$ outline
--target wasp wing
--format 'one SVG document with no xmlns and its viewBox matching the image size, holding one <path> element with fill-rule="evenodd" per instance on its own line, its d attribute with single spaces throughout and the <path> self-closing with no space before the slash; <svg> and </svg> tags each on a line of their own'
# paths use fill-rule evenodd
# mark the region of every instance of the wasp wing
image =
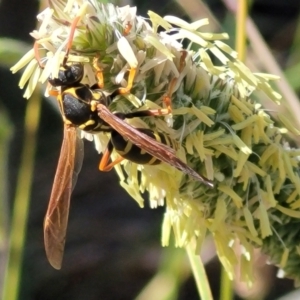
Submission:
<svg viewBox="0 0 300 300">
<path fill-rule="evenodd" d="M 64 136 L 57 168 L 55 176 L 50 199 L 46 215 L 44 221 L 44 239 L 46 254 L 51 265 L 56 269 L 60 269 L 61 267 L 64 249 L 69 210 L 70 202 L 70 198 L 72 190 L 75 185 L 82 164 L 83 154 L 83 141 L 78 137 L 76 128 L 65 125 L 64 128 Z"/>
<path fill-rule="evenodd" d="M 187 174 L 199 181 L 210 187 L 214 186 L 212 182 L 199 174 L 187 165 L 176 156 L 174 150 L 168 146 L 161 143 L 152 138 L 136 129 L 111 112 L 109 110 L 105 105 L 98 104 L 97 108 L 99 117 L 111 126 L 115 130 L 119 133 L 124 137 L 125 137 L 137 146 L 149 153 L 149 154 L 166 163 L 173 166 L 186 174 Z"/>
</svg>

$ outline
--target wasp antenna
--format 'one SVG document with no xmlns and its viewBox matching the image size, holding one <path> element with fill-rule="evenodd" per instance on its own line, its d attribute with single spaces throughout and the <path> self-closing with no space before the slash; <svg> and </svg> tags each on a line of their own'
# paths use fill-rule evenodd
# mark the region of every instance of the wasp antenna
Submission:
<svg viewBox="0 0 300 300">
<path fill-rule="evenodd" d="M 63 66 L 65 66 L 68 60 L 68 58 L 72 45 L 74 37 L 76 27 L 81 18 L 81 16 L 76 16 L 78 17 L 75 17 L 71 25 L 70 33 L 68 39 L 67 47 L 66 49 L 66 53 L 63 62 Z"/>
</svg>

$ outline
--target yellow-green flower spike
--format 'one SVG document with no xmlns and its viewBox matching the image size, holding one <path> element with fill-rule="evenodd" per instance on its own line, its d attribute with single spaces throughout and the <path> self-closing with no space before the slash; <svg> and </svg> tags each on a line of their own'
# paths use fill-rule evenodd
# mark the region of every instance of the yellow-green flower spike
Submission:
<svg viewBox="0 0 300 300">
<path fill-rule="evenodd" d="M 183 247 L 193 241 L 198 251 L 206 235 L 210 233 L 214 239 L 219 257 L 230 277 L 234 277 L 234 268 L 242 254 L 242 278 L 250 284 L 253 279 L 252 267 L 253 249 L 261 247 L 271 260 L 282 268 L 287 276 L 300 280 L 299 238 L 300 234 L 300 192 L 299 149 L 290 149 L 285 140 L 285 132 L 298 135 L 300 131 L 284 116 L 278 115 L 285 130 L 276 126 L 272 119 L 254 99 L 254 91 L 262 91 L 277 104 L 282 96 L 273 90 L 269 82 L 278 78 L 271 74 L 252 73 L 237 57 L 237 53 L 224 43 L 227 34 L 214 34 L 205 31 L 206 18 L 190 24 L 174 16 L 161 17 L 153 12 L 149 12 L 150 21 L 137 15 L 134 7 L 117 7 L 111 4 L 102 4 L 96 0 L 52 0 L 49 7 L 38 17 L 43 26 L 32 34 L 37 40 L 45 69 L 41 72 L 31 50 L 12 69 L 13 73 L 26 66 L 20 85 L 28 83 L 25 94 L 28 98 L 39 81 L 45 81 L 50 74 L 56 75 L 64 58 L 72 21 L 76 17 L 80 18 L 76 28 L 68 62 L 83 62 L 86 75 L 82 82 L 91 85 L 95 83 L 92 61 L 96 55 L 104 76 L 104 90 L 109 93 L 121 86 L 126 87 L 128 78 L 127 71 L 131 68 L 137 68 L 130 95 L 117 96 L 108 108 L 112 111 L 127 112 L 152 108 L 163 108 L 162 98 L 168 91 L 169 83 L 176 79 L 172 92 L 172 114 L 166 118 L 154 117 L 130 120 L 132 126 L 143 126 L 170 135 L 178 144 L 177 155 L 193 169 L 214 182 L 214 189 L 209 188 L 165 164 L 154 166 L 136 165 L 126 160 L 115 167 L 122 187 L 135 199 L 140 207 L 145 206 L 141 194 L 147 190 L 151 207 L 166 206 L 162 231 L 162 245 L 167 246 L 173 232 L 176 246 Z M 97 151 L 102 152 L 108 139 L 106 132 L 92 135 Z M 234 242 L 238 239 L 244 250 L 244 254 L 235 253 Z M 181 40 L 189 41 L 190 45 L 185 49 Z M 184 53 L 186 57 L 184 63 L 180 62 Z M 83 133 L 83 137 L 91 138 L 90 134 Z M 157 27 L 163 28 L 159 33 Z"/>
</svg>

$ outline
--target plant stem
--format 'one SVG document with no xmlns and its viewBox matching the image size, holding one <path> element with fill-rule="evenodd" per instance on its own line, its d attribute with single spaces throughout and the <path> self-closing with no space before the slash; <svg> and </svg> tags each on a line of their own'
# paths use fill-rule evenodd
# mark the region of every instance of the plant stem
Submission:
<svg viewBox="0 0 300 300">
<path fill-rule="evenodd" d="M 200 296 L 201 296 L 201 299 L 209 300 L 213 300 L 212 294 L 211 291 L 205 269 L 201 259 L 199 255 L 195 255 L 193 248 L 190 244 L 186 247 L 186 249 L 187 253 L 190 261 L 190 263 L 192 270 L 196 283 L 197 288 Z"/>
<path fill-rule="evenodd" d="M 12 134 L 12 125 L 4 108 L 2 106 L 0 109 L 0 294 L 2 294 L 3 290 L 6 263 L 8 256 L 8 248 L 9 228 L 8 224 L 9 220 L 8 197 L 7 189 L 8 185 L 8 181 L 7 177 L 8 171 L 8 161 L 9 147 L 10 141 Z"/>
<path fill-rule="evenodd" d="M 4 280 L 3 300 L 17 300 L 19 295 L 19 290 L 21 278 L 22 264 L 23 255 L 25 243 L 26 231 L 29 208 L 31 188 L 34 168 L 34 162 L 36 146 L 37 133 L 40 115 L 41 100 L 40 94 L 37 90 L 33 95 L 27 105 L 25 120 L 25 129 L 23 151 L 22 150 L 21 163 L 17 180 L 16 191 L 11 226 L 9 252 L 9 256 L 6 271 L 5 282 Z"/>
<path fill-rule="evenodd" d="M 236 50 L 238 54 L 238 58 L 243 62 L 245 61 L 246 53 L 246 27 L 247 13 L 248 9 L 247 8 L 247 0 L 238 0 L 237 14 L 236 29 Z"/>
<path fill-rule="evenodd" d="M 233 299 L 233 295 L 232 282 L 229 278 L 224 267 L 222 265 L 221 274 L 221 281 L 220 296 L 220 300 L 229 300 Z"/>
</svg>

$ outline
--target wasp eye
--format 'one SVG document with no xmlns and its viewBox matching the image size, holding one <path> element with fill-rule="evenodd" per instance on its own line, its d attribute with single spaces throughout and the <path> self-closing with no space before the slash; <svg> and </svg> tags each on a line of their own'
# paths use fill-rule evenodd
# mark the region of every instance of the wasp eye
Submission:
<svg viewBox="0 0 300 300">
<path fill-rule="evenodd" d="M 84 72 L 83 65 L 78 63 L 77 64 L 73 64 L 69 66 L 65 66 L 60 68 L 58 75 L 58 78 L 55 78 L 49 77 L 49 83 L 53 86 L 72 86 L 75 84 L 80 83 L 83 77 Z"/>
</svg>

